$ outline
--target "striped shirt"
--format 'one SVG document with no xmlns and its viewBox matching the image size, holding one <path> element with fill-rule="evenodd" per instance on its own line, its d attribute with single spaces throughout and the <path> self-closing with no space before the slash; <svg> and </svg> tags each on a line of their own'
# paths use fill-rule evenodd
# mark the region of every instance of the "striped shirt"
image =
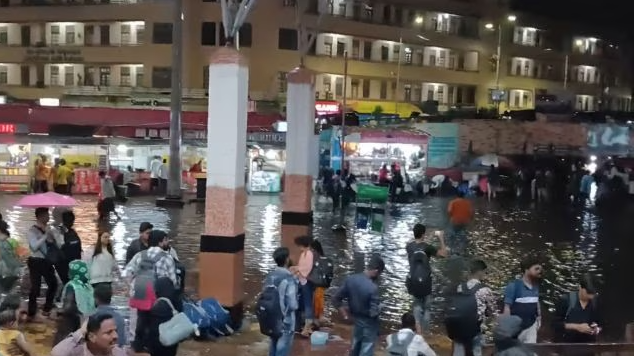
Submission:
<svg viewBox="0 0 634 356">
<path fill-rule="evenodd" d="M 510 282 L 505 289 L 504 296 L 504 304 L 510 306 L 511 315 L 516 315 L 522 319 L 522 328 L 525 329 L 533 325 L 537 319 L 539 311 L 539 289 L 538 285 L 528 286 L 521 277 Z"/>
</svg>

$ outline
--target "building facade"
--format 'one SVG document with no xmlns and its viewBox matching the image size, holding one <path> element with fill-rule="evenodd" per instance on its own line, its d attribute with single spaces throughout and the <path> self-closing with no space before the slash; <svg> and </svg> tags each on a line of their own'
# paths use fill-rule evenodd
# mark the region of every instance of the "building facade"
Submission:
<svg viewBox="0 0 634 356">
<path fill-rule="evenodd" d="M 547 100 L 553 96 L 568 97 L 578 110 L 591 111 L 598 108 L 631 111 L 630 64 L 619 41 L 572 26 L 546 22 L 500 8 L 498 0 L 400 0 L 396 6 L 389 1 L 308 0 L 301 3 L 301 24 L 318 31 L 315 42 L 306 55 L 304 64 L 316 72 L 316 94 L 318 100 L 341 100 L 345 94 L 351 105 L 367 108 L 380 104 L 384 111 L 406 115 L 423 101 L 438 101 L 440 111 L 455 107 L 488 107 L 495 104 L 491 95 L 499 88 L 504 91 L 501 109 L 531 109 L 540 100 Z M 60 98 L 67 103 L 84 101 L 111 106 L 134 106 L 140 103 L 155 103 L 169 93 L 171 74 L 172 14 L 169 0 L 0 0 L 0 91 L 18 99 Z M 283 100 L 286 89 L 285 74 L 299 63 L 296 0 L 262 0 L 257 3 L 240 32 L 238 44 L 250 62 L 250 95 L 253 100 Z M 185 0 L 183 96 L 194 105 L 204 101 L 207 84 L 207 64 L 213 49 L 226 44 L 219 0 Z M 348 56 L 348 82 L 344 85 L 344 59 Z M 496 58 L 498 43 L 502 56 Z"/>
</svg>

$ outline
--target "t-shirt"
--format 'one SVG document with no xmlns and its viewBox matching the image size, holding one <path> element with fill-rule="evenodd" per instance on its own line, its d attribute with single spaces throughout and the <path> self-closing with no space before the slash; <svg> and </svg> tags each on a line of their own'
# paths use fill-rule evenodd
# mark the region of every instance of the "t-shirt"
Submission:
<svg viewBox="0 0 634 356">
<path fill-rule="evenodd" d="M 17 344 L 16 339 L 20 336 L 21 332 L 17 330 L 6 329 L 2 329 L 0 332 L 0 355 L 5 356 L 15 356 L 22 355 L 23 353 Z"/>
<path fill-rule="evenodd" d="M 438 249 L 434 246 L 425 242 L 418 242 L 415 240 L 410 242 L 406 245 L 406 249 L 408 257 L 408 261 L 411 261 L 413 254 L 417 251 L 422 250 L 429 257 L 437 257 Z"/>
<path fill-rule="evenodd" d="M 525 329 L 533 325 L 537 319 L 539 308 L 539 289 L 538 285 L 528 286 L 523 279 L 515 279 L 509 283 L 505 289 L 504 296 L 504 304 L 510 306 L 511 315 L 516 315 L 522 319 L 522 328 Z"/>
<path fill-rule="evenodd" d="M 449 203 L 448 210 L 449 216 L 452 224 L 457 225 L 463 225 L 467 224 L 471 221 L 473 210 L 471 202 L 469 200 L 462 198 L 456 198 Z"/>
<path fill-rule="evenodd" d="M 56 184 L 61 185 L 68 185 L 71 177 L 73 173 L 72 169 L 71 169 L 65 165 L 61 165 L 57 168 L 56 173 L 56 178 L 55 180 Z"/>
</svg>

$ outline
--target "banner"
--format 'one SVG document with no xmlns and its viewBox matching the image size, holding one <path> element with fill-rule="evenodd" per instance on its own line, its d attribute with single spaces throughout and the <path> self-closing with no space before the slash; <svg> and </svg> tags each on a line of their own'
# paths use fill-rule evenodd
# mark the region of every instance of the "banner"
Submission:
<svg viewBox="0 0 634 356">
<path fill-rule="evenodd" d="M 427 163 L 427 167 L 433 168 L 444 169 L 455 167 L 460 162 L 459 141 L 459 125 L 455 123 L 425 123 L 413 125 L 417 129 L 426 132 L 431 136 L 428 142 Z"/>
</svg>

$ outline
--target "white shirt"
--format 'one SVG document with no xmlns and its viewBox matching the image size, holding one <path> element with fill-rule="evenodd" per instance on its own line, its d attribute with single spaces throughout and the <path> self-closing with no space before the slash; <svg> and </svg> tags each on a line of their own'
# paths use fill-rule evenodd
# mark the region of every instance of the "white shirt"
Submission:
<svg viewBox="0 0 634 356">
<path fill-rule="evenodd" d="M 436 356 L 436 354 L 426 342 L 421 335 L 415 335 L 407 350 L 408 352 L 408 356 L 417 356 L 421 355 L 428 356 Z M 415 332 L 410 329 L 402 329 L 398 331 L 397 336 L 398 340 L 404 340 Z M 387 338 L 387 343 L 388 347 L 391 345 L 392 333 Z"/>
<path fill-rule="evenodd" d="M 84 254 L 84 260 L 88 263 L 89 267 L 90 282 L 93 284 L 106 282 L 109 283 L 113 282 L 119 273 L 117 264 L 115 258 L 107 250 L 103 250 L 99 255 L 93 257 L 94 249 L 93 249 Z"/>
<path fill-rule="evenodd" d="M 162 163 L 159 167 L 158 173 L 158 177 L 162 179 L 168 179 L 168 166 L 166 163 Z"/>
<path fill-rule="evenodd" d="M 151 178 L 159 178 L 159 171 L 162 164 L 162 162 L 161 161 L 157 159 L 153 159 L 150 164 L 150 170 Z"/>
</svg>

